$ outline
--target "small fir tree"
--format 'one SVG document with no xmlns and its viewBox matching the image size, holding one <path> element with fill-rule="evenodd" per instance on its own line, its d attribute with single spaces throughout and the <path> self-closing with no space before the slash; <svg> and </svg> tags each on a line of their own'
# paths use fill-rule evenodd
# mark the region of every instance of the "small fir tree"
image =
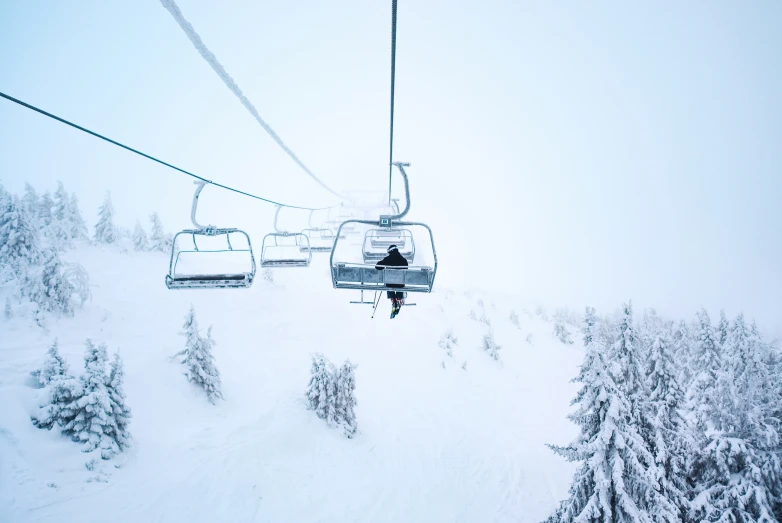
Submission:
<svg viewBox="0 0 782 523">
<path fill-rule="evenodd" d="M 42 257 L 38 232 L 33 220 L 22 205 L 17 196 L 5 201 L 5 207 L 0 210 L 0 265 L 5 265 L 11 268 L 19 276 L 29 265 L 38 263 Z"/>
<path fill-rule="evenodd" d="M 65 376 L 68 371 L 68 366 L 64 359 L 60 356 L 59 351 L 58 342 L 56 338 L 53 343 L 47 351 L 47 356 L 41 369 L 37 374 L 38 375 L 39 383 L 43 386 L 49 385 L 54 379 L 58 379 Z"/>
<path fill-rule="evenodd" d="M 152 231 L 149 240 L 151 250 L 163 252 L 165 253 L 170 252 L 173 241 L 170 235 L 165 233 L 158 213 L 155 212 L 150 215 L 150 219 L 152 226 Z"/>
<path fill-rule="evenodd" d="M 11 304 L 10 298 L 6 298 L 5 306 L 4 311 L 4 316 L 6 320 L 10 320 L 13 316 L 13 312 Z"/>
<path fill-rule="evenodd" d="M 32 302 L 36 303 L 41 311 L 69 315 L 73 315 L 73 307 L 71 299 L 76 290 L 69 280 L 64 275 L 64 266 L 56 252 L 50 252 L 48 260 L 42 268 L 28 271 L 23 279 L 22 288 L 22 293 L 28 296 Z"/>
<path fill-rule="evenodd" d="M 134 250 L 139 251 L 144 251 L 149 250 L 149 244 L 148 240 L 147 235 L 140 223 L 137 220 L 134 230 L 132 238 Z"/>
<path fill-rule="evenodd" d="M 351 438 L 357 433 L 357 423 L 354 409 L 357 402 L 355 396 L 355 366 L 349 361 L 345 361 L 337 372 L 336 382 L 335 410 L 337 422 L 341 424 L 346 437 Z"/>
<path fill-rule="evenodd" d="M 88 231 L 86 223 L 83 218 L 80 209 L 77 196 L 74 192 L 71 196 L 69 204 L 69 219 L 70 226 L 69 230 L 71 238 L 76 239 L 88 239 Z"/>
<path fill-rule="evenodd" d="M 35 217 L 37 226 L 37 217 L 39 212 L 40 198 L 33 186 L 28 183 L 25 183 L 25 192 L 21 201 L 22 205 L 26 210 L 29 216 Z"/>
<path fill-rule="evenodd" d="M 114 211 L 109 192 L 107 192 L 105 199 L 99 209 L 99 220 L 95 226 L 95 230 L 93 238 L 96 243 L 110 244 L 115 242 L 117 238 L 117 231 L 114 222 Z"/>
<path fill-rule="evenodd" d="M 521 329 L 521 327 L 519 317 L 515 310 L 516 309 L 512 309 L 509 318 L 510 321 L 516 328 Z"/>
<path fill-rule="evenodd" d="M 501 346 L 497 345 L 494 338 L 493 330 L 489 329 L 484 335 L 482 339 L 482 348 L 491 358 L 495 360 L 499 360 L 499 351 L 501 348 Z"/>
<path fill-rule="evenodd" d="M 72 403 L 72 410 L 76 412 L 72 420 L 63 427 L 63 433 L 70 435 L 74 441 L 81 442 L 83 452 L 99 451 L 102 459 L 108 459 L 119 453 L 122 449 L 116 440 L 117 430 L 117 421 L 113 416 L 111 402 L 107 388 L 108 378 L 106 367 L 108 357 L 106 344 L 94 345 L 90 339 L 86 340 L 85 361 L 85 372 L 80 379 L 82 387 L 83 395 Z"/>
<path fill-rule="evenodd" d="M 114 432 L 110 435 L 115 441 L 119 449 L 123 450 L 129 446 L 131 437 L 128 428 L 132 416 L 130 409 L 126 404 L 126 397 L 124 391 L 124 365 L 119 353 L 115 353 L 111 363 L 107 386 L 107 390 L 111 409 L 111 414 L 115 423 L 111 425 Z"/>
<path fill-rule="evenodd" d="M 53 215 L 52 213 L 54 205 L 54 201 L 49 191 L 46 191 L 40 199 L 37 211 L 38 223 L 40 228 L 48 228 L 51 224 L 53 219 Z"/>
<path fill-rule="evenodd" d="M 220 374 L 215 365 L 212 350 L 215 343 L 211 336 L 211 326 L 207 331 L 206 339 L 200 335 L 194 309 L 192 305 L 185 319 L 183 335 L 186 339 L 185 348 L 174 356 L 182 356 L 181 363 L 186 366 L 185 374 L 189 381 L 204 389 L 210 402 L 214 403 L 215 399 L 222 399 Z"/>
<path fill-rule="evenodd" d="M 308 403 L 308 409 L 314 411 L 319 418 L 326 420 L 329 425 L 334 425 L 336 422 L 336 402 L 335 377 L 336 371 L 332 363 L 327 360 L 323 355 L 318 353 L 311 356 L 312 358 L 311 374 L 306 395 Z"/>
</svg>

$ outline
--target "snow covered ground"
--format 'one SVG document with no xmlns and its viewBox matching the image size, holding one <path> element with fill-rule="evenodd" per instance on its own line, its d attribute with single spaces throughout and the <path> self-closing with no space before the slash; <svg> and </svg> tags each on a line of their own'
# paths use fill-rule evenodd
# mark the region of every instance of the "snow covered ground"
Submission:
<svg viewBox="0 0 782 523">
<path fill-rule="evenodd" d="M 434 294 L 410 296 L 417 306 L 406 308 L 391 322 L 385 298 L 373 320 L 370 306 L 349 305 L 359 292 L 332 290 L 328 272 L 328 253 L 315 255 L 310 269 L 274 269 L 275 285 L 258 278 L 250 290 L 167 290 L 163 282 L 169 259 L 160 253 L 120 253 L 117 248 L 85 246 L 67 254 L 90 272 L 93 297 L 73 318 L 51 319 L 44 330 L 20 314 L 7 321 L 0 319 L 0 522 L 85 522 L 308 521 L 438 522 L 541 521 L 566 494 L 574 468 L 545 447 L 545 443 L 568 443 L 577 430 L 566 418 L 576 385 L 569 383 L 582 359 L 581 344 L 565 345 L 552 335 L 553 326 L 534 314 L 531 305 L 505 296 L 436 287 Z M 110 353 L 119 350 L 125 362 L 127 403 L 132 410 L 133 449 L 88 471 L 78 445 L 54 431 L 39 430 L 29 422 L 40 392 L 29 385 L 29 372 L 41 365 L 47 346 L 56 337 L 74 375 L 81 372 L 85 338 L 108 343 Z M 310 353 L 321 352 L 336 365 L 348 358 L 356 365 L 359 435 L 350 440 L 306 409 L 304 398 L 310 367 Z M 202 329 L 214 325 L 216 363 L 222 375 L 225 400 L 213 405 L 182 376 L 183 367 L 169 358 L 183 347 L 181 324 L 192 302 Z M 494 362 L 480 347 L 487 325 L 469 318 L 472 310 L 490 320 L 501 358 Z M 450 358 L 437 342 L 449 327 L 459 340 Z M 520 315 L 521 331 L 508 320 L 513 307 Z"/>
</svg>

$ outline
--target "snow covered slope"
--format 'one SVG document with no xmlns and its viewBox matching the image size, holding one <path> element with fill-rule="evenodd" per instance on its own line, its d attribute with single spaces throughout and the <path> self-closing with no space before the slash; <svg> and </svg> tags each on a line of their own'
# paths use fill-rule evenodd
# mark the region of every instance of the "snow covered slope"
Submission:
<svg viewBox="0 0 782 523">
<path fill-rule="evenodd" d="M 568 443 L 577 430 L 565 417 L 576 388 L 570 382 L 582 357 L 581 344 L 565 345 L 553 336 L 552 324 L 522 310 L 524 303 L 505 297 L 438 288 L 432 295 L 411 296 L 418 306 L 406 308 L 391 322 L 386 299 L 373 320 L 370 306 L 348 305 L 359 293 L 332 290 L 328 274 L 328 255 L 316 255 L 310 269 L 277 269 L 273 285 L 259 277 L 251 290 L 167 291 L 163 282 L 168 259 L 159 253 L 122 253 L 112 247 L 82 247 L 66 256 L 83 264 L 91 275 L 93 298 L 71 318 L 49 321 L 45 330 L 20 315 L 0 323 L 0 522 L 132 522 L 309 521 L 438 522 L 541 521 L 566 494 L 573 468 L 545 447 L 545 443 Z M 29 385 L 28 373 L 40 365 L 48 345 L 56 336 L 74 374 L 81 372 L 85 338 L 108 343 L 110 352 L 119 349 L 125 361 L 127 401 L 132 410 L 133 449 L 88 471 L 78 446 L 57 432 L 35 429 L 29 419 L 40 392 Z M 359 434 L 351 441 L 305 408 L 304 394 L 309 376 L 310 354 L 320 352 L 337 365 L 347 358 L 356 364 Z M 182 376 L 183 367 L 169 358 L 182 347 L 181 323 L 192 302 L 202 329 L 214 324 L 215 360 L 222 375 L 225 400 L 213 405 Z M 493 361 L 480 347 L 487 325 L 469 318 L 471 310 L 490 319 L 501 360 Z M 437 342 L 449 327 L 459 340 L 450 358 Z M 508 320 L 512 307 L 520 313 L 521 331 Z"/>
</svg>

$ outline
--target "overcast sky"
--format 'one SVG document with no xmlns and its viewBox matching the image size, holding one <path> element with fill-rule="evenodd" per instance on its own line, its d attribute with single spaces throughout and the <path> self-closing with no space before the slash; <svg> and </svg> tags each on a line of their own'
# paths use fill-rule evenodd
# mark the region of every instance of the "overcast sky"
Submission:
<svg viewBox="0 0 782 523">
<path fill-rule="evenodd" d="M 654 306 L 666 313 L 690 316 L 700 305 L 734 314 L 742 309 L 772 332 L 782 333 L 782 3 L 777 1 L 609 2 L 558 2 L 399 0 L 395 159 L 411 162 L 412 217 L 433 227 L 441 263 L 438 285 L 504 290 L 547 304 L 610 309 L 631 297 L 639 308 Z M 0 90 L 208 178 L 295 204 L 327 206 L 336 200 L 312 181 L 280 150 L 197 53 L 180 28 L 157 0 L 132 2 L 4 0 L 0 12 Z M 387 187 L 390 1 L 215 2 L 179 0 L 181 10 L 262 115 L 311 170 L 335 189 L 383 190 Z M 192 180 L 0 99 L 0 179 L 9 190 L 21 192 L 24 182 L 53 191 L 59 179 L 79 196 L 91 222 L 104 191 L 111 190 L 119 221 L 127 227 L 156 209 L 170 230 L 188 225 Z M 271 225 L 273 208 L 210 188 L 203 193 L 203 222 L 248 228 L 257 240 Z M 284 217 L 294 229 L 308 217 L 291 213 Z"/>
</svg>

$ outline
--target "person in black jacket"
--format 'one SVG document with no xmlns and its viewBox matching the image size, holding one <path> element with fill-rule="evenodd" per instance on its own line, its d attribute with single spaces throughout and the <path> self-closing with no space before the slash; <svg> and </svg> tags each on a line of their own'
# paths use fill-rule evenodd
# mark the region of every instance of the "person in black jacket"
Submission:
<svg viewBox="0 0 782 523">
<path fill-rule="evenodd" d="M 386 267 L 408 267 L 408 261 L 400 254 L 397 245 L 390 245 L 387 250 L 388 255 L 384 258 L 376 265 L 376 269 L 382 270 Z M 404 303 L 404 292 L 400 291 L 388 291 L 387 296 L 392 302 L 392 307 L 391 318 L 393 319 L 399 312 Z M 386 284 L 391 288 L 404 288 L 404 284 Z"/>
</svg>

